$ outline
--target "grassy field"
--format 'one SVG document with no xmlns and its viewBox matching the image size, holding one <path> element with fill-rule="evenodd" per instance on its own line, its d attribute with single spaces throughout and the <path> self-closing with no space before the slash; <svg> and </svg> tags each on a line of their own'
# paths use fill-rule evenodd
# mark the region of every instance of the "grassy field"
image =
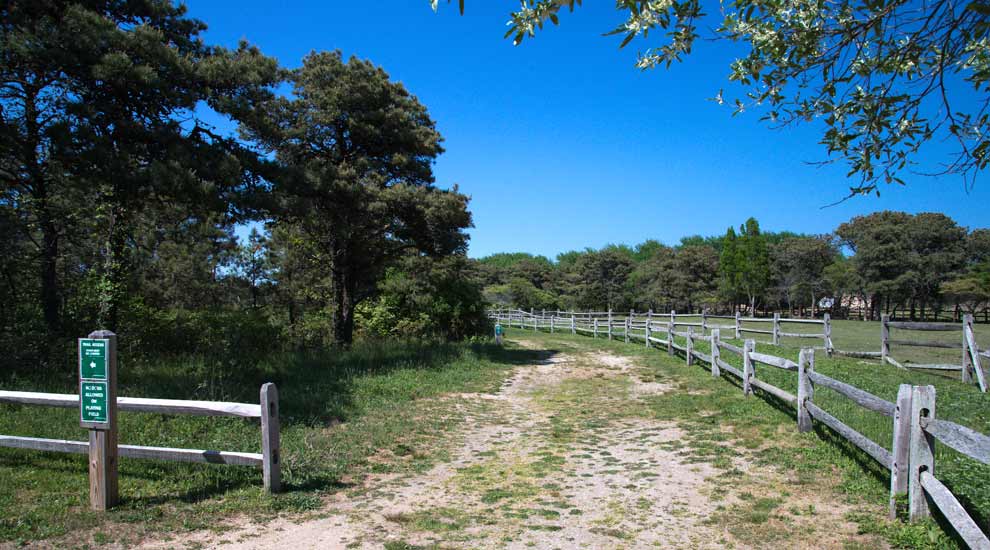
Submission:
<svg viewBox="0 0 990 550">
<path fill-rule="evenodd" d="M 691 428 L 699 442 L 709 438 L 716 442 L 724 440 L 727 425 L 742 441 L 742 446 L 760 450 L 754 454 L 763 465 L 795 469 L 800 477 L 812 480 L 833 468 L 839 468 L 843 475 L 842 489 L 852 498 L 869 498 L 881 507 L 887 499 L 889 475 L 868 456 L 820 425 L 808 437 L 797 434 L 795 413 L 791 406 L 757 390 L 758 398 L 743 398 L 739 381 L 728 374 L 713 381 L 707 364 L 687 368 L 681 355 L 674 360 L 668 358 L 665 351 L 646 350 L 640 340 L 634 344 L 557 333 L 552 339 L 589 341 L 617 352 L 638 357 L 657 369 L 658 377 L 674 377 L 681 382 L 678 391 L 653 400 L 657 416 L 676 419 Z M 899 384 L 934 385 L 937 389 L 937 416 L 972 428 L 983 433 L 990 433 L 990 395 L 980 393 L 976 387 L 925 372 L 900 370 L 877 362 L 846 358 L 827 358 L 821 352 L 816 355 L 816 371 L 844 381 L 891 401 L 895 400 Z M 982 527 L 990 526 L 990 467 L 967 458 L 940 444 L 936 453 L 936 472 Z M 864 410 L 842 396 L 826 388 L 818 388 L 815 395 L 816 404 L 890 450 L 892 436 L 892 422 L 889 418 Z M 876 523 L 873 518 L 862 518 L 861 530 L 878 530 L 897 547 L 953 548 L 956 542 L 933 524 Z M 796 394 L 796 374 L 767 366 L 757 366 L 757 377 Z M 757 351 L 797 360 L 797 348 L 757 344 Z M 724 351 L 723 359 L 741 368 L 741 357 Z M 713 455 L 705 458 L 715 459 L 727 449 L 722 445 L 708 445 Z M 699 340 L 698 350 L 708 354 L 709 346 Z M 517 328 L 509 334 L 522 334 Z"/>
<path fill-rule="evenodd" d="M 265 380 L 278 383 L 281 398 L 284 493 L 271 498 L 262 491 L 260 471 L 252 468 L 186 464 L 122 459 L 120 470 L 122 505 L 106 515 L 89 512 L 86 461 L 85 456 L 0 449 L 0 542 L 22 543 L 59 537 L 61 547 L 84 547 L 114 542 L 125 546 L 144 537 L 218 526 L 219 517 L 245 516 L 267 521 L 281 513 L 322 509 L 324 498 L 337 491 L 352 490 L 363 472 L 420 470 L 445 457 L 444 435 L 464 417 L 426 397 L 452 392 L 496 391 L 514 364 L 529 360 L 532 352 L 507 350 L 488 345 L 375 344 L 356 347 L 353 351 L 308 356 L 291 354 L 269 357 L 249 369 L 194 359 L 149 365 L 120 364 L 121 395 L 130 396 L 258 402 L 258 389 Z M 260 452 L 260 430 L 256 420 L 123 413 L 120 420 L 120 442 L 130 444 Z M 84 440 L 76 410 L 0 405 L 0 434 Z M 37 381 L 9 378 L 0 388 L 75 393 L 69 378 L 39 387 Z"/>
</svg>

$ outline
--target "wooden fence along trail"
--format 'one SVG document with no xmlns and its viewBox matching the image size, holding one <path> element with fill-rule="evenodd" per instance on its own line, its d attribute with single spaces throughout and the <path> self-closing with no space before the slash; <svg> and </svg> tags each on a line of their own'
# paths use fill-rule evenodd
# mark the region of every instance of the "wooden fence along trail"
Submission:
<svg viewBox="0 0 990 550">
<path fill-rule="evenodd" d="M 625 340 L 643 337 L 632 334 L 633 330 L 668 332 L 680 327 L 699 329 L 702 336 L 708 335 L 715 329 L 732 331 L 735 339 L 742 340 L 745 333 L 770 336 L 757 342 L 778 345 L 783 337 L 821 340 L 823 344 L 814 348 L 825 351 L 828 356 L 837 355 L 879 360 L 902 369 L 910 368 L 927 370 L 960 371 L 962 381 L 976 382 L 982 392 L 987 392 L 990 387 L 982 367 L 983 358 L 990 358 L 990 350 L 980 350 L 975 339 L 972 314 L 966 314 L 962 324 L 922 322 L 893 322 L 886 315 L 881 318 L 880 351 L 858 351 L 837 349 L 832 340 L 830 316 L 826 313 L 822 319 L 781 318 L 776 312 L 772 318 L 741 317 L 738 312 L 733 316 L 710 315 L 704 312 L 699 314 L 679 314 L 675 311 L 668 314 L 638 313 L 631 310 L 625 317 L 615 317 L 612 311 L 592 312 L 541 311 L 497 310 L 498 314 L 512 326 L 523 328 L 535 328 L 533 319 L 539 319 L 539 323 L 571 327 L 572 332 L 592 333 L 596 337 L 602 330 L 609 339 L 620 335 Z M 893 345 L 961 350 L 961 364 L 903 364 L 892 357 L 889 349 Z M 890 338 L 890 329 L 914 331 L 958 331 L 962 332 L 960 344 L 932 341 L 922 341 Z M 784 324 L 822 326 L 821 333 L 787 332 L 781 329 Z M 750 328 L 743 323 L 762 323 L 770 325 L 765 329 Z M 677 320 L 695 317 L 701 321 Z M 730 320 L 731 324 L 719 321 Z"/>
<path fill-rule="evenodd" d="M 91 508 L 100 512 L 112 508 L 118 501 L 118 457 L 261 467 L 264 488 L 271 493 L 280 491 L 281 481 L 279 399 L 276 386 L 268 382 L 261 387 L 259 404 L 119 397 L 117 393 L 117 336 L 109 331 L 95 331 L 86 338 L 79 338 L 79 394 L 61 394 L 0 390 L 0 403 L 79 409 L 80 427 L 89 429 L 89 441 L 80 441 L 0 435 L 0 447 L 69 453 L 88 454 Z M 212 416 L 228 416 L 260 419 L 262 453 L 253 453 L 127 445 L 118 445 L 117 412 L 131 412 Z"/>
<path fill-rule="evenodd" d="M 674 312 L 667 318 L 654 321 L 652 311 L 642 316 L 633 312 L 618 322 L 610 312 L 551 312 L 550 317 L 520 310 L 497 310 L 490 312 L 492 318 L 505 325 L 535 330 L 566 328 L 570 333 L 598 336 L 603 324 L 610 339 L 613 335 L 613 327 L 621 328 L 625 341 L 642 340 L 647 347 L 659 346 L 672 355 L 681 352 L 689 366 L 697 360 L 709 364 L 713 378 L 728 373 L 741 380 L 744 394 L 751 395 L 756 388 L 796 408 L 798 431 L 811 431 L 815 419 L 857 447 L 890 472 L 890 517 L 895 518 L 895 500 L 898 495 L 907 495 L 910 521 L 916 521 L 930 514 L 929 506 L 933 504 L 971 549 L 990 550 L 990 540 L 947 487 L 936 476 L 934 445 L 938 441 L 979 462 L 990 465 L 990 437 L 961 425 L 935 418 L 936 392 L 933 386 L 900 385 L 895 404 L 849 384 L 815 372 L 815 348 L 802 348 L 797 361 L 758 352 L 754 339 L 746 339 L 741 347 L 722 341 L 721 330 L 732 330 L 737 338 L 743 331 L 772 335 L 774 344 L 779 341 L 781 322 L 794 322 L 774 316 L 770 332 L 741 328 L 738 315 L 733 325 L 708 325 L 707 320 L 716 317 L 703 315 L 700 323 L 678 322 Z M 815 386 L 829 388 L 863 408 L 891 419 L 893 430 L 891 450 L 865 436 L 814 403 Z M 797 395 L 772 385 L 757 376 L 757 363 L 797 373 Z M 965 337 L 970 341 L 969 354 L 982 378 L 971 323 Z M 825 351 L 833 351 L 826 321 L 814 321 L 826 328 L 814 337 L 823 339 Z M 742 356 L 742 371 L 721 359 L 723 351 Z M 701 339 L 709 341 L 711 355 L 697 351 L 694 344 Z M 902 323 L 888 324 L 900 328 L 914 328 Z M 676 331 L 677 326 L 687 327 L 687 331 Z M 701 334 L 694 334 L 694 328 L 701 328 Z M 674 339 L 683 338 L 684 346 Z"/>
<path fill-rule="evenodd" d="M 262 453 L 253 453 L 177 448 L 167 448 L 127 445 L 118 445 L 118 456 L 127 458 L 150 459 L 258 467 L 262 468 L 264 488 L 270 492 L 278 492 L 280 488 L 280 431 L 277 388 L 275 384 L 267 383 L 261 387 L 259 404 L 117 397 L 117 409 L 124 412 L 197 415 L 202 416 L 227 416 L 247 418 L 259 418 L 261 422 Z M 88 454 L 90 442 L 0 435 L 0 447 L 5 447 L 55 452 Z M 79 394 L 58 394 L 0 390 L 0 403 L 65 408 L 79 408 Z"/>
</svg>

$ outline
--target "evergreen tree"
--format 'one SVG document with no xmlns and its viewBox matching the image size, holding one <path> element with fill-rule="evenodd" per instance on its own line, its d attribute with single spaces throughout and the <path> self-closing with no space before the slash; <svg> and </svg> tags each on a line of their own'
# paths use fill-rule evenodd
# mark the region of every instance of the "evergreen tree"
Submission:
<svg viewBox="0 0 990 550">
<path fill-rule="evenodd" d="M 765 294 L 770 282 L 770 272 L 769 253 L 766 239 L 761 233 L 757 220 L 751 217 L 740 228 L 740 233 L 738 244 L 737 264 L 739 288 L 748 300 L 750 312 L 755 314 L 757 301 L 762 298 Z"/>
</svg>

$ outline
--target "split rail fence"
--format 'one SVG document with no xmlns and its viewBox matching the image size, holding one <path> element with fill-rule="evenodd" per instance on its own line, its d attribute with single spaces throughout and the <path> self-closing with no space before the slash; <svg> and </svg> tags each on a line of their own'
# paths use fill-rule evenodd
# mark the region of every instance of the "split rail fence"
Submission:
<svg viewBox="0 0 990 550">
<path fill-rule="evenodd" d="M 709 335 L 711 330 L 731 330 L 736 339 L 742 339 L 744 334 L 768 335 L 769 339 L 761 342 L 778 346 L 784 337 L 821 340 L 823 345 L 816 347 L 830 354 L 834 351 L 831 335 L 831 319 L 827 312 L 822 319 L 782 318 L 778 312 L 770 318 L 743 317 L 737 312 L 734 316 L 712 315 L 705 312 L 698 314 L 680 314 L 672 310 L 669 314 L 652 312 L 641 313 L 630 310 L 627 314 L 610 311 L 592 312 L 547 311 L 497 310 L 500 315 L 514 326 L 532 328 L 535 318 L 545 325 L 549 323 L 558 328 L 567 328 L 573 320 L 577 329 L 585 332 L 592 331 L 597 327 L 605 335 L 623 336 L 626 330 L 645 330 L 648 324 L 653 327 L 668 325 L 699 330 L 701 335 Z M 790 332 L 783 329 L 785 324 L 821 327 L 821 332 Z M 766 324 L 766 328 L 753 328 L 747 324 L 754 323 Z"/>
<path fill-rule="evenodd" d="M 270 492 L 278 492 L 280 488 L 280 436 L 279 403 L 277 387 L 272 383 L 266 383 L 260 388 L 260 404 L 122 397 L 117 398 L 118 410 L 128 412 L 257 418 L 261 420 L 262 453 L 255 453 L 123 445 L 118 445 L 118 456 L 130 458 L 217 464 L 236 466 L 262 467 L 264 488 Z M 85 454 L 89 452 L 89 442 L 4 435 L 0 435 L 0 447 L 4 447 L 54 452 Z M 79 395 L 0 390 L 0 403 L 79 409 Z"/>
<path fill-rule="evenodd" d="M 939 441 L 962 454 L 984 464 L 990 464 L 990 437 L 959 424 L 935 418 L 936 391 L 933 386 L 900 385 L 896 402 L 891 402 L 851 385 L 815 371 L 815 348 L 802 348 L 796 362 L 786 358 L 757 352 L 755 339 L 745 339 L 741 347 L 722 340 L 721 331 L 726 328 L 736 331 L 739 323 L 725 327 L 701 325 L 702 329 L 711 329 L 709 335 L 694 333 L 698 324 L 677 322 L 674 313 L 666 321 L 638 320 L 634 314 L 618 320 L 608 312 L 544 316 L 520 310 L 499 310 L 490 312 L 491 318 L 506 325 L 525 329 L 559 331 L 612 339 L 641 340 L 647 348 L 660 346 L 673 356 L 680 351 L 688 364 L 707 363 L 713 377 L 722 377 L 727 373 L 740 380 L 743 393 L 749 397 L 757 389 L 795 408 L 798 431 L 807 432 L 813 430 L 813 421 L 817 421 L 864 452 L 890 473 L 890 517 L 895 518 L 897 496 L 907 495 L 909 520 L 916 521 L 930 515 L 930 508 L 935 507 L 971 549 L 990 550 L 990 540 L 954 495 L 935 475 L 935 442 Z M 891 419 L 893 432 L 890 450 L 840 420 L 816 404 L 814 398 L 816 387 L 829 388 L 861 407 Z M 775 386 L 757 376 L 757 364 L 797 373 L 797 395 Z M 741 356 L 742 370 L 721 358 L 724 352 Z M 710 344 L 710 355 L 699 351 L 695 345 L 699 339 Z M 827 350 L 831 349 L 827 329 L 822 335 Z M 687 326 L 687 331 L 677 331 L 676 326 Z"/>
<path fill-rule="evenodd" d="M 902 369 L 916 369 L 950 371 L 960 371 L 963 382 L 971 383 L 975 380 L 983 392 L 987 392 L 988 388 L 986 377 L 982 367 L 981 357 L 990 357 L 986 351 L 981 352 L 976 342 L 973 325 L 974 319 L 970 313 L 964 316 L 962 324 L 925 322 L 893 322 L 885 314 L 881 320 L 881 349 L 878 355 L 881 361 Z M 902 362 L 892 358 L 891 345 L 943 349 L 961 349 L 961 364 L 922 364 Z M 934 340 L 891 339 L 891 329 L 908 331 L 939 332 L 961 332 L 961 344 Z"/>
<path fill-rule="evenodd" d="M 675 311 L 661 314 L 652 312 L 640 313 L 630 310 L 627 315 L 608 311 L 593 312 L 543 311 L 538 313 L 531 309 L 528 313 L 524 310 L 496 310 L 512 326 L 532 328 L 536 322 L 556 328 L 567 328 L 573 320 L 577 331 L 623 337 L 627 331 L 645 331 L 648 324 L 653 332 L 661 331 L 665 327 L 697 329 L 703 337 L 715 329 L 731 331 L 735 339 L 742 340 L 746 334 L 766 335 L 770 338 L 758 342 L 780 346 L 782 338 L 820 339 L 823 344 L 814 348 L 825 351 L 828 356 L 837 355 L 877 360 L 904 369 L 908 368 L 941 371 L 960 371 L 962 381 L 969 383 L 976 382 L 982 392 L 987 392 L 990 386 L 982 366 L 983 358 L 990 358 L 990 350 L 980 350 L 977 344 L 973 327 L 974 319 L 971 314 L 965 315 L 962 324 L 945 323 L 889 321 L 889 315 L 881 318 L 880 351 L 863 351 L 843 350 L 835 347 L 832 338 L 832 326 L 829 314 L 824 314 L 823 319 L 782 318 L 777 312 L 770 318 L 742 317 L 738 312 L 733 316 L 710 315 L 706 313 L 694 314 L 679 314 Z M 914 364 L 895 360 L 889 351 L 892 345 L 961 350 L 961 364 Z M 961 344 L 927 340 L 890 339 L 890 329 L 914 331 L 961 331 Z M 821 326 L 821 332 L 791 332 L 783 330 L 783 324 Z M 751 328 L 754 323 L 766 324 L 766 328 Z"/>
</svg>

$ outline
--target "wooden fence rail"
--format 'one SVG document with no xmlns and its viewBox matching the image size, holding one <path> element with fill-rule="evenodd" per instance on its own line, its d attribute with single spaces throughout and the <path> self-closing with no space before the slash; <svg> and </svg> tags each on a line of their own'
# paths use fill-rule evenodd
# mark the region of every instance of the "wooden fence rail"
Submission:
<svg viewBox="0 0 990 550">
<path fill-rule="evenodd" d="M 267 383 L 261 387 L 259 404 L 183 400 L 117 397 L 117 406 L 120 411 L 131 412 L 209 416 L 224 416 L 261 419 L 262 441 L 262 453 L 254 453 L 125 445 L 118 445 L 119 456 L 129 458 L 190 462 L 259 467 L 263 469 L 263 481 L 265 489 L 274 493 L 280 490 L 280 433 L 278 393 L 275 384 Z M 85 454 L 89 452 L 89 442 L 4 435 L 0 435 L 0 447 L 37 450 L 41 451 Z M 0 403 L 30 406 L 41 406 L 61 408 L 79 408 L 79 396 L 75 394 L 61 394 L 0 390 Z"/>
<path fill-rule="evenodd" d="M 963 382 L 973 382 L 973 377 L 983 393 L 988 391 L 988 384 L 980 362 L 983 354 L 977 345 L 973 328 L 973 315 L 965 314 L 961 325 L 946 323 L 890 321 L 889 316 L 884 314 L 881 318 L 880 360 L 898 368 L 949 371 L 960 371 Z M 891 355 L 891 346 L 902 346 L 961 350 L 961 364 L 921 364 L 898 361 Z M 911 340 L 891 338 L 891 329 L 910 331 L 935 331 L 939 332 L 958 331 L 962 333 L 959 344 L 934 340 Z"/>
<path fill-rule="evenodd" d="M 934 472 L 934 445 L 937 440 L 966 456 L 985 464 L 990 464 L 990 437 L 961 425 L 935 418 L 935 387 L 900 385 L 896 404 L 856 387 L 817 372 L 814 368 L 815 348 L 802 348 L 797 362 L 784 358 L 756 351 L 756 342 L 749 338 L 739 347 L 721 340 L 721 329 L 715 327 L 708 337 L 693 332 L 694 326 L 689 324 L 687 332 L 677 332 L 673 312 L 669 321 L 662 324 L 647 322 L 634 328 L 643 328 L 641 335 L 631 331 L 635 326 L 627 321 L 620 323 L 627 337 L 645 341 L 647 347 L 654 343 L 666 345 L 668 353 L 683 352 L 687 365 L 707 362 L 714 378 L 726 372 L 741 380 L 744 394 L 751 395 L 754 388 L 796 407 L 798 431 L 810 431 L 815 420 L 856 446 L 891 473 L 889 508 L 891 518 L 895 517 L 897 497 L 907 494 L 910 520 L 915 521 L 928 515 L 928 498 L 936 506 L 944 518 L 972 549 L 990 550 L 990 540 L 947 487 L 936 478 Z M 814 398 L 816 386 L 828 388 L 863 408 L 892 419 L 893 435 L 890 450 L 851 427 L 816 404 Z M 798 395 L 772 385 L 757 376 L 757 363 L 797 373 Z M 722 359 L 722 351 L 740 354 L 744 366 L 741 370 Z M 515 318 L 516 312 L 492 312 L 492 317 L 500 322 L 511 323 Z M 550 326 L 544 319 L 532 318 L 530 324 L 536 331 Z M 707 340 L 712 353 L 706 354 L 696 349 L 696 340 Z M 974 345 L 969 348 L 969 358 L 977 363 L 975 371 L 979 373 L 979 356 Z M 597 337 L 598 318 L 589 318 Z M 610 331 L 615 321 L 610 314 L 605 322 Z M 666 341 L 650 335 L 665 331 Z M 675 342 L 675 337 L 684 338 L 685 345 Z"/>
</svg>

